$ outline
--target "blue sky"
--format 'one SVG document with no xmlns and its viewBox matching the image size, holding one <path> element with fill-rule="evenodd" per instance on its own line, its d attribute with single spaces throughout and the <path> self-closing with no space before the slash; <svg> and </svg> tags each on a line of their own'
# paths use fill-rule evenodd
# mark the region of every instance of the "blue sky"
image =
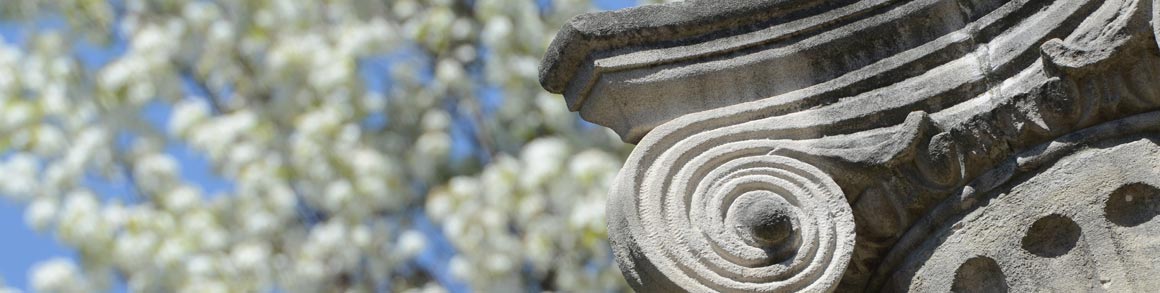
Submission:
<svg viewBox="0 0 1160 293">
<path fill-rule="evenodd" d="M 23 205 L 0 198 L 0 239 L 4 239 L 4 249 L 0 249 L 0 275 L 8 286 L 28 290 L 28 270 L 37 263 L 55 257 L 76 258 L 76 253 L 60 244 L 53 236 L 33 231 L 23 223 Z M 168 152 L 180 162 L 182 175 L 187 181 L 198 182 L 206 195 L 233 190 L 233 183 L 216 175 L 211 166 L 202 155 L 178 143 L 167 147 Z M 30 24 L 0 22 L 0 40 L 8 44 L 23 47 L 31 29 L 59 29 L 65 25 L 60 18 L 47 17 Z M 125 46 L 123 40 L 116 40 L 109 46 L 97 46 L 83 42 L 77 44 L 74 54 L 89 68 L 98 68 L 124 52 Z M 109 181 L 90 175 L 85 183 L 105 199 L 118 198 L 128 201 L 132 198 L 133 189 L 125 181 Z M 436 240 L 429 249 L 420 255 L 420 263 L 435 271 L 446 272 L 447 262 L 453 250 L 446 241 Z M 150 104 L 141 115 L 153 125 L 166 125 L 171 111 L 167 105 Z M 636 1 L 622 0 L 594 0 L 600 10 L 615 9 L 632 6 Z M 439 228 L 425 220 L 423 216 L 416 216 L 417 227 L 431 237 L 441 237 Z M 448 274 L 440 274 L 437 278 L 450 285 L 453 291 L 467 291 L 463 284 L 451 280 Z M 132 138 L 119 139 L 119 144 L 126 144 Z M 118 284 L 114 291 L 124 291 L 123 284 Z M 385 85 L 372 85 L 381 87 Z"/>
</svg>

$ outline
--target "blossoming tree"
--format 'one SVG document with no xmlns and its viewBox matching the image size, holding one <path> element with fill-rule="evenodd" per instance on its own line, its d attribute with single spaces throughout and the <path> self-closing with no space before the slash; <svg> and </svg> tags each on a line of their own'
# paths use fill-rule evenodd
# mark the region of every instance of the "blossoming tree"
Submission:
<svg viewBox="0 0 1160 293">
<path fill-rule="evenodd" d="M 76 259 L 51 259 L 31 269 L 30 286 L 41 292 L 90 291 L 122 282 L 133 291 L 442 291 L 455 281 L 485 292 L 541 290 L 608 291 L 626 288 L 612 263 L 604 228 L 604 195 L 626 151 L 612 134 L 579 122 L 559 97 L 542 92 L 536 81 L 537 66 L 549 39 L 567 18 L 593 8 L 586 0 L 511 1 L 507 0 L 332 0 L 188 1 L 166 0 L 8 0 L 0 8 L 4 19 L 21 23 L 28 36 L 25 43 L 0 42 L 0 195 L 26 205 L 26 224 L 78 251 Z M 231 187 L 212 195 L 199 182 L 181 174 L 185 163 L 169 151 L 175 145 L 198 152 Z M 90 177 L 132 185 L 128 195 L 102 194 L 91 186 Z M 105 62 L 85 61 L 85 49 L 125 46 Z M 421 263 L 418 254 L 448 246 L 449 260 Z M 157 111 L 167 112 L 159 123 L 146 117 Z M 60 27 L 36 25 L 47 20 L 64 23 Z"/>
</svg>

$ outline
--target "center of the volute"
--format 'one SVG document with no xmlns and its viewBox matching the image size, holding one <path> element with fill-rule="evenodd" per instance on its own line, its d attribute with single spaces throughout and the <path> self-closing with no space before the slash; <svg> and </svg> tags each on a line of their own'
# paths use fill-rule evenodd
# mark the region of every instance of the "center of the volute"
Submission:
<svg viewBox="0 0 1160 293">
<path fill-rule="evenodd" d="M 793 207 L 781 197 L 775 196 L 750 196 L 740 198 L 734 203 L 733 210 L 732 224 L 738 234 L 756 246 L 771 248 L 781 246 L 795 233 L 795 213 Z"/>
</svg>

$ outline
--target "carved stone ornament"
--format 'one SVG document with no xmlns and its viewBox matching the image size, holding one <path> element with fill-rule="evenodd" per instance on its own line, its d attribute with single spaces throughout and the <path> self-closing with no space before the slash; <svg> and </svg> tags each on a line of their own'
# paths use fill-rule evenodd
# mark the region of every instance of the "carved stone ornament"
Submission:
<svg viewBox="0 0 1160 293">
<path fill-rule="evenodd" d="M 699 0 L 580 15 L 564 26 L 548 50 L 540 71 L 541 83 L 549 91 L 563 94 L 569 107 L 587 120 L 614 129 L 626 142 L 637 144 L 613 186 L 607 211 L 611 245 L 626 279 L 638 291 L 672 292 L 901 291 L 931 292 L 1070 291 L 1152 292 L 1160 290 L 1160 138 L 1160 0 Z"/>
</svg>

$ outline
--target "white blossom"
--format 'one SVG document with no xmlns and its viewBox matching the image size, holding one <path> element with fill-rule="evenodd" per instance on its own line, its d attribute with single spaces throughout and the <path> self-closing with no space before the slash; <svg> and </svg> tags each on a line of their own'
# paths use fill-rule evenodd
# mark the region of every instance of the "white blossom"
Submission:
<svg viewBox="0 0 1160 293">
<path fill-rule="evenodd" d="M 31 287 L 38 292 L 84 292 L 88 290 L 86 283 L 75 264 L 68 260 L 61 258 L 54 258 L 36 265 L 32 270 L 30 281 Z"/>
<path fill-rule="evenodd" d="M 243 271 L 253 273 L 264 273 L 268 268 L 266 267 L 271 253 L 267 245 L 263 243 L 250 242 L 241 244 L 235 247 L 231 254 L 231 259 L 235 267 Z"/>
<path fill-rule="evenodd" d="M 138 184 L 147 192 L 159 192 L 172 186 L 178 180 L 180 171 L 178 163 L 172 156 L 162 153 L 148 154 L 139 159 L 133 169 L 133 173 Z"/>
<path fill-rule="evenodd" d="M 47 157 L 54 157 L 62 154 L 67 146 L 67 139 L 64 133 L 58 127 L 48 124 L 42 124 L 36 128 L 34 135 L 35 136 L 33 149 L 38 156 Z"/>
<path fill-rule="evenodd" d="M 168 210 L 178 212 L 183 212 L 191 210 L 200 205 L 201 198 L 202 196 L 200 191 L 194 187 L 185 185 L 183 185 L 170 190 L 162 196 L 160 200 L 161 204 Z"/>
<path fill-rule="evenodd" d="M 11 102 L 0 109 L 0 129 L 11 131 L 19 128 L 31 122 L 35 117 L 35 107 L 30 103 L 16 101 L 18 102 Z"/>
<path fill-rule="evenodd" d="M 209 107 L 203 99 L 199 98 L 194 99 L 185 99 L 175 104 L 173 108 L 173 113 L 169 120 L 168 131 L 173 134 L 179 136 L 185 136 L 195 124 L 203 122 L 209 117 Z"/>
<path fill-rule="evenodd" d="M 439 109 L 432 109 L 423 114 L 421 124 L 423 129 L 429 131 L 442 131 L 448 129 L 451 124 L 451 117 L 447 112 Z"/>
<path fill-rule="evenodd" d="M 450 84 L 460 82 L 465 79 L 465 73 L 462 65 L 456 60 L 445 59 L 440 61 L 437 65 L 435 74 L 437 79 L 442 82 Z"/>
<path fill-rule="evenodd" d="M 404 257 L 412 257 L 419 253 L 426 245 L 426 237 L 421 232 L 413 230 L 408 230 L 399 235 L 398 246 L 398 254 Z"/>
<path fill-rule="evenodd" d="M 194 249 L 191 245 L 188 240 L 174 237 L 164 240 L 157 249 L 152 259 L 152 260 L 157 267 L 164 268 L 174 268 L 181 264 L 189 255 Z"/>
<path fill-rule="evenodd" d="M 11 156 L 6 160 L 0 163 L 0 174 L 4 174 L 4 180 L 0 180 L 0 194 L 9 196 L 19 200 L 25 200 L 29 199 L 35 195 L 38 184 L 38 180 L 40 169 L 40 163 L 37 158 L 29 154 L 20 153 Z"/>
<path fill-rule="evenodd" d="M 533 141 L 529 143 L 521 153 L 521 160 L 525 169 L 521 177 L 521 181 L 527 186 L 536 185 L 548 179 L 561 170 L 565 159 L 569 151 L 567 144 L 563 140 L 556 138 L 547 138 Z"/>
<path fill-rule="evenodd" d="M 220 17 L 220 12 L 213 3 L 198 1 L 193 1 L 191 2 L 187 2 L 182 8 L 182 16 L 193 26 L 204 25 Z"/>
<path fill-rule="evenodd" d="M 141 256 L 151 256 L 159 243 L 158 237 L 155 233 L 143 231 L 138 232 L 134 231 L 130 231 L 119 236 L 112 252 L 112 255 L 115 261 L 119 266 L 129 270 L 138 271 L 144 270 L 149 263 L 149 259 Z"/>
<path fill-rule="evenodd" d="M 452 138 L 446 132 L 438 131 L 432 131 L 425 133 L 419 137 L 415 144 L 416 149 L 426 158 L 432 158 L 430 159 L 440 158 L 447 156 L 451 149 Z"/>
<path fill-rule="evenodd" d="M 58 205 L 53 198 L 37 198 L 26 208 L 24 218 L 27 225 L 39 231 L 46 231 L 55 219 L 58 209 Z"/>
</svg>

